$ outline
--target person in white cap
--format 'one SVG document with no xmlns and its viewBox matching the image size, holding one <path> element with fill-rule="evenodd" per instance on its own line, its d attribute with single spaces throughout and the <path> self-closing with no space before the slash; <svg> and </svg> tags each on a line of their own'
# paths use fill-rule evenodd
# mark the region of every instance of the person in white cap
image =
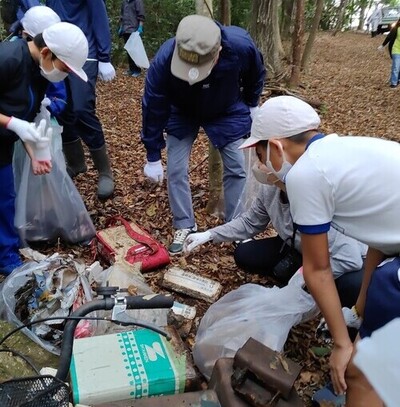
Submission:
<svg viewBox="0 0 400 407">
<path fill-rule="evenodd" d="M 60 18 L 51 8 L 44 6 L 35 6 L 28 9 L 21 20 L 22 30 L 22 37 L 28 41 L 30 41 L 37 35 L 43 32 L 47 28 L 56 23 L 61 22 Z M 65 109 L 67 101 L 67 96 L 66 87 L 64 81 L 58 82 L 50 82 L 46 90 L 45 98 L 43 102 L 53 117 L 57 118 Z"/>
<path fill-rule="evenodd" d="M 36 128 L 31 122 L 37 113 L 49 82 L 57 82 L 63 80 L 68 74 L 72 73 L 87 81 L 86 75 L 82 69 L 88 55 L 88 46 L 86 38 L 81 30 L 73 24 L 59 22 L 49 27 L 29 42 L 22 40 L 0 43 L 0 75 L 2 79 L 0 85 L 0 273 L 9 274 L 13 269 L 21 264 L 21 260 L 19 256 L 19 238 L 14 226 L 14 218 L 15 212 L 14 205 L 15 197 L 12 166 L 13 144 L 19 138 L 25 142 L 32 142 L 41 144 L 46 141 L 41 128 Z M 32 162 L 35 174 L 43 174 L 50 171 L 50 162 Z"/>
<path fill-rule="evenodd" d="M 59 120 L 63 127 L 63 150 L 67 164 L 67 171 L 72 178 L 87 171 L 85 156 L 81 140 L 85 143 L 89 150 L 94 166 L 98 172 L 97 195 L 100 200 L 109 198 L 114 193 L 114 179 L 101 122 L 96 113 L 96 86 L 97 78 L 107 82 L 113 80 L 116 74 L 111 61 L 111 54 L 112 42 L 105 0 L 46 0 L 45 4 L 56 12 L 63 21 L 75 24 L 85 33 L 89 46 L 88 59 L 83 67 L 89 79 L 85 84 L 71 76 L 66 79 L 68 98 L 67 106 Z M 40 0 L 29 0 L 29 6 L 40 4 Z"/>
<path fill-rule="evenodd" d="M 193 210 L 188 171 L 190 154 L 200 126 L 204 129 L 212 144 L 220 152 L 224 167 L 223 176 L 225 207 L 225 220 L 231 220 L 234 214 L 245 183 L 244 155 L 236 149 L 241 144 L 241 139 L 249 134 L 251 123 L 251 111 L 255 111 L 264 84 L 265 72 L 262 56 L 247 32 L 241 28 L 233 26 L 223 27 L 212 19 L 198 15 L 191 15 L 183 18 L 179 24 L 175 37 L 166 41 L 158 51 L 147 73 L 142 106 L 142 119 L 143 123 L 141 137 L 147 151 L 147 161 L 144 167 L 144 174 L 151 182 L 161 182 L 163 178 L 163 168 L 161 158 L 161 150 L 166 146 L 162 130 L 167 130 L 167 177 L 169 201 L 173 217 L 173 226 L 176 230 L 173 241 L 169 248 L 171 254 L 181 253 L 185 238 L 197 229 Z"/>
<path fill-rule="evenodd" d="M 400 256 L 400 218 L 398 214 L 400 203 L 400 192 L 398 186 L 400 175 L 400 145 L 395 142 L 369 137 L 340 136 L 333 134 L 326 136 L 318 131 L 320 119 L 315 110 L 302 100 L 289 96 L 279 96 L 268 100 L 259 108 L 253 123 L 250 137 L 240 148 L 255 146 L 262 168 L 267 172 L 271 172 L 285 184 L 289 199 L 292 217 L 301 235 L 304 276 L 308 289 L 315 299 L 326 321 L 335 344 L 330 359 L 331 376 L 335 391 L 339 394 L 346 392 L 346 406 L 383 406 L 381 400 L 359 369 L 352 363 L 353 345 L 348 334 L 331 270 L 327 233 L 331 227 L 368 245 L 364 276 L 359 296 L 353 310 L 354 318 L 362 320 L 359 335 L 362 339 L 400 315 Z"/>
</svg>

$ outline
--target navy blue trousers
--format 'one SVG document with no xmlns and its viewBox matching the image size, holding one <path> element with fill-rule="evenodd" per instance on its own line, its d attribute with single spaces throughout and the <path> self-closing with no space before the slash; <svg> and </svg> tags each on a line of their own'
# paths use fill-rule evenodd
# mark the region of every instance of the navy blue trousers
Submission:
<svg viewBox="0 0 400 407">
<path fill-rule="evenodd" d="M 19 250 L 20 242 L 18 234 L 14 226 L 15 210 L 15 194 L 12 164 L 4 166 L 0 167 L 0 268 L 12 265 L 20 262 Z"/>
<path fill-rule="evenodd" d="M 67 106 L 65 110 L 58 119 L 63 126 L 62 138 L 64 143 L 72 142 L 81 138 L 90 150 L 100 149 L 105 143 L 103 130 L 100 122 L 96 114 L 96 83 L 98 72 L 98 61 L 88 61 L 82 66 L 88 77 L 88 81 L 85 82 L 75 75 L 71 73 L 65 80 L 67 91 Z"/>
</svg>

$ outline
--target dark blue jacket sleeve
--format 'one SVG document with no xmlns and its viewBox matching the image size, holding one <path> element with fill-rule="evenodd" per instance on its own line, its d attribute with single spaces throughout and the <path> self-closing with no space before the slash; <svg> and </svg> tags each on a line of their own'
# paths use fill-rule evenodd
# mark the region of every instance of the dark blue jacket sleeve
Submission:
<svg viewBox="0 0 400 407">
<path fill-rule="evenodd" d="M 241 71 L 241 77 L 243 89 L 243 99 L 246 104 L 251 107 L 257 106 L 262 92 L 266 76 L 266 72 L 262 55 L 248 33 L 246 33 L 240 42 L 237 42 L 237 53 L 242 64 Z"/>
<path fill-rule="evenodd" d="M 64 110 L 67 104 L 67 95 L 65 83 L 64 81 L 60 82 L 54 83 L 49 83 L 46 92 L 46 97 L 51 100 L 51 104 L 46 108 L 50 111 L 51 115 L 57 118 Z"/>
<path fill-rule="evenodd" d="M 25 13 L 28 9 L 34 6 L 37 6 L 41 4 L 39 0 L 19 0 L 19 7 L 17 13 L 17 17 L 19 21 L 21 20 Z"/>
<path fill-rule="evenodd" d="M 93 34 L 97 43 L 97 57 L 98 61 L 103 62 L 110 62 L 111 58 L 111 36 L 109 22 L 105 2 L 102 0 L 91 0 L 86 2 L 91 18 L 92 24 Z"/>
<path fill-rule="evenodd" d="M 175 42 L 174 39 L 170 39 L 161 46 L 154 59 L 147 73 L 144 94 L 142 101 L 142 127 L 141 138 L 147 151 L 147 159 L 152 162 L 161 159 L 161 149 L 165 147 L 165 141 L 163 135 L 163 131 L 168 121 L 170 114 L 170 98 L 168 92 L 168 82 L 171 75 L 170 68 L 171 60 Z"/>
</svg>

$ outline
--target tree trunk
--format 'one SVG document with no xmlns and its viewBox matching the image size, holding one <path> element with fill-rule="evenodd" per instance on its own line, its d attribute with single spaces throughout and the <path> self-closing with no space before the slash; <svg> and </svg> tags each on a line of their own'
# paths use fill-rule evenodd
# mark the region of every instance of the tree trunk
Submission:
<svg viewBox="0 0 400 407">
<path fill-rule="evenodd" d="M 231 0 L 221 0 L 220 9 L 221 7 L 221 18 L 220 20 L 222 24 L 227 26 L 230 25 L 231 25 Z"/>
<path fill-rule="evenodd" d="M 290 38 L 292 34 L 292 19 L 294 8 L 294 4 L 296 3 L 292 0 L 282 0 L 281 14 L 280 29 L 280 33 L 283 39 L 286 40 Z"/>
<path fill-rule="evenodd" d="M 262 53 L 267 70 L 268 78 L 270 79 L 281 74 L 282 72 L 282 67 L 280 55 L 281 42 L 279 28 L 278 0 L 253 0 L 252 3 L 251 19 L 250 32 L 258 47 Z"/>
<path fill-rule="evenodd" d="M 366 14 L 366 12 L 368 5 L 366 2 L 363 2 L 360 6 L 359 23 L 357 29 L 358 30 L 360 31 L 364 29 L 365 20 Z"/>
<path fill-rule="evenodd" d="M 302 58 L 301 65 L 301 70 L 307 71 L 308 64 L 310 59 L 312 49 L 318 30 L 323 10 L 324 4 L 324 0 L 316 0 L 316 5 L 315 14 L 313 18 L 312 24 L 308 38 L 305 47 Z"/>
<path fill-rule="evenodd" d="M 292 46 L 292 69 L 291 76 L 289 82 L 289 87 L 291 88 L 298 87 L 300 82 L 300 73 L 301 63 L 302 47 L 304 31 L 304 20 L 305 4 L 305 0 L 296 0 L 296 12 L 295 27 L 293 35 Z"/>
<path fill-rule="evenodd" d="M 339 30 L 341 30 L 343 23 L 345 12 L 347 6 L 348 0 L 341 0 L 338 10 L 337 15 L 337 20 L 335 29 L 332 35 L 335 36 Z"/>
<path fill-rule="evenodd" d="M 219 151 L 214 148 L 209 140 L 209 156 L 208 160 L 209 176 L 209 198 L 206 210 L 209 214 L 222 218 L 224 217 L 224 204 L 222 180 L 223 168 L 222 160 L 220 156 Z M 196 13 L 200 15 L 211 17 L 213 16 L 213 7 L 212 0 L 196 0 Z"/>
</svg>

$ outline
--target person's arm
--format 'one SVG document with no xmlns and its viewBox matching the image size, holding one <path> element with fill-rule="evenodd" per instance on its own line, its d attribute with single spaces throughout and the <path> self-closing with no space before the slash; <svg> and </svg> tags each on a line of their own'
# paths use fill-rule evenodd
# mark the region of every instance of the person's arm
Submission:
<svg viewBox="0 0 400 407">
<path fill-rule="evenodd" d="M 241 62 L 241 76 L 243 87 L 243 98 L 245 102 L 249 107 L 253 107 L 257 106 L 261 95 L 266 77 L 266 71 L 262 55 L 256 46 L 250 35 L 246 32 L 242 37 L 238 46 L 238 51 L 239 59 Z"/>
<path fill-rule="evenodd" d="M 137 19 L 139 24 L 139 27 L 141 27 L 141 29 L 138 28 L 139 32 L 143 32 L 143 27 L 145 19 L 145 13 L 144 4 L 142 0 L 136 0 L 135 4 L 136 16 Z"/>
<path fill-rule="evenodd" d="M 364 313 L 366 296 L 367 290 L 373 273 L 378 265 L 382 262 L 384 258 L 384 254 L 378 250 L 370 247 L 369 246 L 365 262 L 365 271 L 363 277 L 362 286 L 361 284 L 360 292 L 355 305 L 356 310 L 359 316 L 363 317 Z"/>
<path fill-rule="evenodd" d="M 67 94 L 65 82 L 61 81 L 56 83 L 49 83 L 49 84 L 46 90 L 46 96 L 50 101 L 50 105 L 46 107 L 50 112 L 52 116 L 57 117 L 64 111 L 67 105 Z"/>
<path fill-rule="evenodd" d="M 91 0 L 86 2 L 86 4 L 89 9 L 89 14 L 91 17 L 92 24 L 92 28 L 97 44 L 97 58 L 99 62 L 110 63 L 111 59 L 111 47 L 112 43 L 109 22 L 106 7 L 104 0 Z"/>
<path fill-rule="evenodd" d="M 303 261 L 303 272 L 305 281 L 308 289 L 315 300 L 321 312 L 325 319 L 334 342 L 334 346 L 330 360 L 331 376 L 335 390 L 338 394 L 342 394 L 346 391 L 345 372 L 351 356 L 353 348 L 344 319 L 340 301 L 334 281 L 330 263 L 329 251 L 327 233 L 313 234 L 306 234 L 302 233 L 301 238 Z"/>
<path fill-rule="evenodd" d="M 163 131 L 166 125 L 170 115 L 170 100 L 168 88 L 168 83 L 171 77 L 170 65 L 175 42 L 171 39 L 162 45 L 150 66 L 146 76 L 144 94 L 142 100 L 142 124 L 141 139 L 147 151 L 147 160 L 150 162 L 155 162 L 161 159 L 161 151 L 165 146 L 165 141 L 163 135 Z"/>
</svg>

